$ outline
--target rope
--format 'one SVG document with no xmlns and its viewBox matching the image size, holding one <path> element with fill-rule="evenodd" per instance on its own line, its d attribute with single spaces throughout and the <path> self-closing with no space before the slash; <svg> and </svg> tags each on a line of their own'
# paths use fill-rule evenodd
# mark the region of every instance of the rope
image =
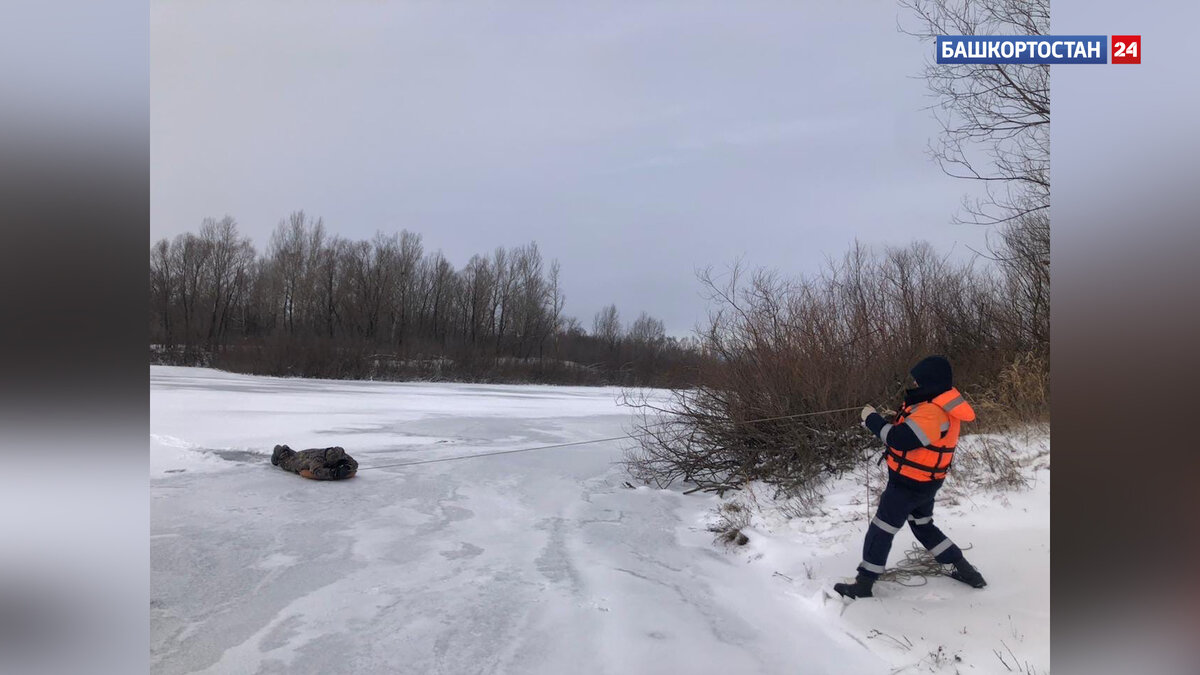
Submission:
<svg viewBox="0 0 1200 675">
<path fill-rule="evenodd" d="M 417 465 L 452 461 L 482 457 L 511 454 L 589 444 L 621 440 L 632 437 L 628 435 L 614 437 L 542 446 L 471 454 L 450 457 L 421 460 L 359 468 L 358 472 L 376 469 Z"/>
<path fill-rule="evenodd" d="M 925 549 L 914 542 L 909 550 L 905 552 L 904 558 L 898 561 L 894 567 L 889 568 L 879 576 L 879 580 L 893 582 L 903 586 L 914 587 L 926 585 L 930 576 L 949 576 L 948 566 L 937 562 L 935 558 Z M 960 546 L 963 551 L 970 550 L 971 545 Z"/>
<path fill-rule="evenodd" d="M 612 437 L 524 448 L 486 452 L 440 458 L 418 460 L 358 468 L 359 472 L 385 468 L 392 468 L 453 461 L 483 457 L 512 454 L 616 441 L 637 438 L 648 434 L 628 434 Z M 859 409 L 859 405 L 852 407 L 749 420 L 741 423 L 746 424 L 815 416 Z M 647 426 L 658 426 L 671 423 L 669 421 L 652 424 Z"/>
</svg>

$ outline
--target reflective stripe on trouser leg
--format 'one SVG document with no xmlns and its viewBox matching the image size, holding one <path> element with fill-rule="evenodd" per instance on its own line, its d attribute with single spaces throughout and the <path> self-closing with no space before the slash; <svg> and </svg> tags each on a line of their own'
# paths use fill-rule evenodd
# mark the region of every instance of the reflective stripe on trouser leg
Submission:
<svg viewBox="0 0 1200 675">
<path fill-rule="evenodd" d="M 874 577 L 884 572 L 893 540 L 900 527 L 890 523 L 897 523 L 902 527 L 907 516 L 912 513 L 918 501 L 911 492 L 890 482 L 880 497 L 878 509 L 867 530 L 863 545 L 862 564 L 858 567 L 861 573 Z"/>
<path fill-rule="evenodd" d="M 955 544 L 949 539 L 947 538 L 929 550 L 930 554 L 936 557 L 950 549 Z"/>
<path fill-rule="evenodd" d="M 880 574 L 884 573 L 885 569 L 882 565 L 877 565 L 864 560 L 865 561 L 860 562 L 859 568 L 866 571 L 876 574 Z"/>
<path fill-rule="evenodd" d="M 883 530 L 888 533 L 893 535 L 899 532 L 900 528 L 889 524 L 882 520 L 877 516 L 872 519 L 871 524 Z"/>
<path fill-rule="evenodd" d="M 963 555 L 962 550 L 956 545 L 948 539 L 946 539 L 934 547 L 929 549 L 937 561 L 942 564 L 953 564 L 962 559 Z"/>
<path fill-rule="evenodd" d="M 918 508 L 909 518 L 909 524 L 916 539 L 935 556 L 939 563 L 949 564 L 962 557 L 962 552 L 937 526 L 933 521 L 932 510 L 932 502 Z"/>
<path fill-rule="evenodd" d="M 862 562 L 859 566 L 859 570 L 872 576 L 876 576 L 884 572 L 887 559 L 892 545 L 892 541 L 899 528 L 891 525 L 878 516 L 874 516 L 868 529 L 864 541 Z"/>
</svg>

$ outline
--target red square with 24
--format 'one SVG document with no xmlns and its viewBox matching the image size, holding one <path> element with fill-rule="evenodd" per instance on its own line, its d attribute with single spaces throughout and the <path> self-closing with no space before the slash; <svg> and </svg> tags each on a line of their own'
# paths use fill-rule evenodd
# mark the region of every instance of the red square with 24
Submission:
<svg viewBox="0 0 1200 675">
<path fill-rule="evenodd" d="M 1141 35 L 1111 35 L 1111 63 L 1116 64 L 1141 64 Z"/>
</svg>

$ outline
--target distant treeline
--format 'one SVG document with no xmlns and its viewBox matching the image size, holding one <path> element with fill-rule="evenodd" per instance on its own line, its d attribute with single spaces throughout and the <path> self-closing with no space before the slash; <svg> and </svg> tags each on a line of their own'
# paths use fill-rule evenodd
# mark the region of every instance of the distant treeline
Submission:
<svg viewBox="0 0 1200 675">
<path fill-rule="evenodd" d="M 150 338 L 153 363 L 211 366 L 236 372 L 330 378 L 445 379 L 472 381 L 687 386 L 704 358 L 696 340 L 666 337 L 662 321 L 643 313 L 626 326 L 613 304 L 594 315 L 589 332 L 577 318 L 563 314 L 564 297 L 557 260 L 547 264 L 535 243 L 474 256 L 458 269 L 438 251 L 427 252 L 418 233 L 378 234 L 370 241 L 352 241 L 328 233 L 322 221 L 296 211 L 278 225 L 261 255 L 231 217 L 204 220 L 198 232 L 157 241 L 150 248 Z"/>
</svg>

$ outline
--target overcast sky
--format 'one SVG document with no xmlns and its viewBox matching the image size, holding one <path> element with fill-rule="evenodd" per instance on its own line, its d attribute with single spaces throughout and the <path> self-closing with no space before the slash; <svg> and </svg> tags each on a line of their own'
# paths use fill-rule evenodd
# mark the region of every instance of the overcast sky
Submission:
<svg viewBox="0 0 1200 675">
<path fill-rule="evenodd" d="M 902 244 L 922 238 L 964 257 L 984 244 L 982 229 L 950 223 L 969 185 L 943 175 L 925 151 L 937 128 L 919 72 L 932 47 L 896 31 L 899 9 L 892 1 L 832 2 L 367 2 L 151 2 L 151 240 L 196 230 L 204 216 L 232 215 L 261 250 L 278 221 L 296 208 L 324 218 L 329 231 L 356 240 L 405 228 L 423 235 L 427 250 L 440 249 L 459 268 L 474 254 L 536 241 L 547 259 L 561 260 L 568 311 L 590 329 L 592 314 L 614 301 L 627 321 L 643 310 L 663 319 L 670 334 L 685 335 L 706 312 L 694 270 L 737 260 L 798 275 L 819 267 L 826 255 L 839 256 L 855 238 L 870 244 Z"/>
</svg>

